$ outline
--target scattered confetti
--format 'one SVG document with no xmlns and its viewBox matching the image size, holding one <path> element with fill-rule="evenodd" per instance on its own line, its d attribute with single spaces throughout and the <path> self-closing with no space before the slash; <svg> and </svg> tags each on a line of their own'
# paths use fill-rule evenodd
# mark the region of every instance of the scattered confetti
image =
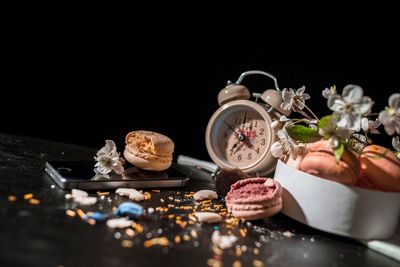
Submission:
<svg viewBox="0 0 400 267">
<path fill-rule="evenodd" d="M 238 245 L 236 247 L 235 253 L 237 257 L 240 257 L 241 256 L 243 252 L 242 253 L 241 247 L 242 246 Z"/>
<path fill-rule="evenodd" d="M 132 240 L 122 240 L 121 245 L 123 245 L 121 246 L 125 248 L 129 248 L 133 247 L 134 244 Z"/>
<path fill-rule="evenodd" d="M 125 234 L 129 236 L 130 237 L 134 237 L 135 236 L 135 232 L 130 228 L 128 228 L 125 230 Z"/>
<path fill-rule="evenodd" d="M 222 267 L 223 265 L 222 261 L 220 260 L 212 259 L 208 259 L 207 261 L 207 265 L 211 267 Z"/>
<path fill-rule="evenodd" d="M 198 236 L 197 232 L 195 230 L 191 230 L 191 232 L 190 233 L 193 238 L 197 238 Z"/>
<path fill-rule="evenodd" d="M 82 219 L 86 219 L 86 215 L 81 209 L 77 209 L 76 211 L 80 218 Z"/>
<path fill-rule="evenodd" d="M 145 192 L 144 195 L 145 200 L 150 200 L 151 198 L 151 194 L 149 192 Z"/>
<path fill-rule="evenodd" d="M 194 201 L 194 196 L 201 191 L 194 193 L 176 192 L 169 195 L 154 195 L 155 202 L 144 202 L 143 206 L 133 202 L 121 202 L 122 198 L 111 193 L 98 191 L 95 198 L 109 201 L 102 201 L 98 207 L 100 211 L 92 210 L 86 212 L 74 205 L 70 206 L 65 212 L 67 216 L 72 217 L 78 216 L 87 223 L 91 225 L 100 224 L 103 220 L 108 227 L 121 230 L 114 232 L 114 238 L 120 240 L 122 248 L 133 248 L 135 244 L 140 244 L 147 248 L 155 246 L 161 246 L 161 253 L 168 253 L 174 246 L 190 246 L 194 248 L 202 246 L 210 246 L 213 256 L 207 260 L 207 266 L 223 266 L 224 252 L 234 257 L 230 266 L 239 267 L 244 266 L 244 260 L 250 260 L 250 266 L 260 267 L 265 266 L 263 262 L 255 257 L 260 257 L 262 242 L 267 244 L 271 240 L 283 240 L 283 237 L 291 237 L 295 234 L 290 231 L 273 231 L 258 225 L 254 225 L 250 222 L 243 221 L 231 215 L 222 201 L 218 199 L 212 201 L 212 195 L 200 200 L 197 195 L 198 201 Z M 78 198 L 90 198 L 89 194 L 82 190 L 72 190 L 70 194 L 65 195 L 66 199 L 73 199 L 76 203 Z M 214 231 L 208 240 L 203 239 L 201 223 L 217 223 L 211 227 Z M 145 192 L 134 190 L 143 197 L 144 201 L 152 198 L 151 193 L 161 193 L 160 190 L 151 190 Z M 259 239 L 253 241 L 253 245 L 243 242 L 252 233 L 259 233 Z M 163 219 L 165 224 L 157 224 L 147 223 L 150 221 L 157 222 Z M 158 206 L 149 207 L 147 204 L 158 202 Z M 171 231 L 179 230 L 179 234 L 171 235 Z M 231 247 L 232 251 L 225 251 Z M 315 242 L 312 237 L 310 242 Z M 29 199 L 34 200 L 33 195 Z M 236 242 L 240 244 L 235 246 Z"/>
<path fill-rule="evenodd" d="M 27 193 L 29 194 L 26 194 L 22 197 L 26 200 L 30 200 L 29 199 L 33 198 L 33 194 L 31 193 Z"/>
<path fill-rule="evenodd" d="M 114 234 L 114 238 L 119 239 L 120 239 L 122 235 L 121 234 L 120 232 L 115 232 Z"/>
<path fill-rule="evenodd" d="M 221 249 L 226 249 L 231 248 L 236 241 L 237 241 L 237 237 L 232 235 L 221 235 L 219 231 L 217 230 L 218 231 L 214 231 L 211 238 L 212 243 L 217 246 Z"/>
<path fill-rule="evenodd" d="M 155 209 L 151 207 L 149 207 L 147 211 L 150 215 L 151 214 L 154 213 Z"/>
<path fill-rule="evenodd" d="M 8 199 L 9 202 L 13 202 L 17 200 L 17 197 L 14 195 L 10 195 L 9 194 Z"/>
<path fill-rule="evenodd" d="M 96 221 L 101 221 L 105 220 L 107 216 L 104 214 L 100 212 L 87 212 L 86 214 L 87 218 L 92 219 Z"/>
<path fill-rule="evenodd" d="M 245 229 L 241 228 L 240 231 L 240 235 L 241 233 L 242 237 L 246 237 L 247 232 L 246 231 Z"/>
<path fill-rule="evenodd" d="M 289 231 L 285 231 L 284 233 L 283 231 L 283 235 L 286 237 L 289 237 L 290 238 L 294 236 L 294 234 L 293 233 Z"/>
<path fill-rule="evenodd" d="M 97 224 L 96 223 L 96 220 L 92 219 L 88 219 L 86 220 L 88 224 L 93 225 Z"/>
<path fill-rule="evenodd" d="M 263 267 L 264 265 L 264 263 L 262 261 L 258 260 L 253 260 L 253 266 L 256 267 Z"/>
<path fill-rule="evenodd" d="M 66 210 L 66 215 L 67 215 L 71 217 L 75 217 L 76 216 L 76 212 L 72 210 Z"/>
<path fill-rule="evenodd" d="M 39 205 L 40 204 L 40 200 L 32 198 L 30 200 L 29 198 L 29 203 L 32 205 Z"/>
<path fill-rule="evenodd" d="M 150 247 L 155 246 L 153 245 L 167 246 L 169 245 L 169 241 L 168 238 L 164 237 L 158 237 L 160 238 L 155 238 L 145 241 L 143 245 L 147 248 Z"/>
</svg>

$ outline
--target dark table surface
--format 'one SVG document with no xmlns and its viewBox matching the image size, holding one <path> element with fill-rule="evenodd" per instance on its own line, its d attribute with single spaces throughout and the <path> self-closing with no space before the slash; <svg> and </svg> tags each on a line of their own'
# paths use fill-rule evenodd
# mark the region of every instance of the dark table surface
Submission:
<svg viewBox="0 0 400 267">
<path fill-rule="evenodd" d="M 80 208 L 84 211 L 109 211 L 120 202 L 128 201 L 125 197 L 117 196 L 112 192 L 102 200 L 98 197 L 98 204 L 88 207 L 79 207 L 64 198 L 67 192 L 59 188 L 44 172 L 44 165 L 47 160 L 91 160 L 95 153 L 95 149 L 0 133 L 0 266 L 211 266 L 398 266 L 398 262 L 373 251 L 350 239 L 324 233 L 300 224 L 281 214 L 262 220 L 249 223 L 241 222 L 236 225 L 223 223 L 215 225 L 201 224 L 192 222 L 182 227 L 176 223 L 176 216 L 181 216 L 183 222 L 190 222 L 187 215 L 193 210 L 177 209 L 181 206 L 194 206 L 194 200 L 189 197 L 183 197 L 185 193 L 214 186 L 202 180 L 209 175 L 194 168 L 183 168 L 192 178 L 188 187 L 177 189 L 163 189 L 159 192 L 146 189 L 151 195 L 151 199 L 139 203 L 145 207 L 165 207 L 169 210 L 157 211 L 135 221 L 143 228 L 143 233 L 135 229 L 133 238 L 124 231 L 108 228 L 105 223 L 89 224 L 78 216 L 72 217 L 66 215 L 66 210 Z M 214 248 L 210 240 L 212 232 L 217 228 L 223 233 L 230 231 L 239 238 L 233 248 L 222 251 Z M 170 241 L 168 245 L 145 247 L 143 242 L 156 237 L 165 237 Z M 22 196 L 31 192 L 34 199 L 40 200 L 40 204 L 32 204 Z M 222 199 L 213 201 L 214 205 L 223 204 Z M 180 243 L 175 242 L 176 235 L 181 237 Z M 8 198 L 12 195 L 16 197 L 15 202 Z M 89 192 L 93 196 L 97 196 L 96 192 Z"/>
</svg>

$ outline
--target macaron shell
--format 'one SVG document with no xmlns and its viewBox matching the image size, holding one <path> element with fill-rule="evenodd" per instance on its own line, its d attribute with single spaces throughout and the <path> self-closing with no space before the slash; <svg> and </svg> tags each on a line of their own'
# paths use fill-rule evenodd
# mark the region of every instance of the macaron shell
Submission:
<svg viewBox="0 0 400 267">
<path fill-rule="evenodd" d="M 157 171 L 161 171 L 165 170 L 171 166 L 172 162 L 172 160 L 168 161 L 152 158 L 151 160 L 140 157 L 130 152 L 129 150 L 125 149 L 124 151 L 124 155 L 125 159 L 133 165 L 139 168 L 146 170 Z"/>
<path fill-rule="evenodd" d="M 242 218 L 248 220 L 255 220 L 263 218 L 272 216 L 278 213 L 282 208 L 282 204 L 280 204 L 269 208 L 256 210 L 232 210 L 232 215 L 235 217 Z"/>
<path fill-rule="evenodd" d="M 364 149 L 362 154 L 360 158 L 362 174 L 363 184 L 369 184 L 376 188 L 386 191 L 400 191 L 400 161 L 393 152 L 386 148 L 376 145 L 370 145 Z"/>
<path fill-rule="evenodd" d="M 132 131 L 126 135 L 125 142 L 127 146 L 140 152 L 147 153 L 158 156 L 169 156 L 173 153 L 174 149 L 174 144 L 172 140 L 166 136 L 159 133 L 149 131 L 140 130 L 136 131 Z"/>
<path fill-rule="evenodd" d="M 275 200 L 276 201 L 270 202 L 266 202 L 258 204 L 245 204 L 227 203 L 227 205 L 228 211 L 239 210 L 256 210 L 268 208 L 276 206 L 282 204 L 282 198 L 280 197 Z"/>
<path fill-rule="evenodd" d="M 336 160 L 333 154 L 333 150 L 327 146 L 327 141 L 319 141 L 310 146 L 310 152 L 305 156 L 301 162 L 300 166 L 300 170 L 302 171 L 319 177 L 349 185 L 356 185 L 358 180 L 359 180 L 360 174 L 358 157 L 351 152 L 345 150 L 339 162 Z"/>
<path fill-rule="evenodd" d="M 135 148 L 127 145 L 126 147 L 125 145 L 125 150 L 130 153 L 138 157 L 145 159 L 149 161 L 154 161 L 152 160 L 168 162 L 172 161 L 172 155 L 166 156 L 160 156 L 144 152 L 141 152 Z"/>
<path fill-rule="evenodd" d="M 279 183 L 269 178 L 249 178 L 247 179 L 240 180 L 231 186 L 231 190 L 230 191 L 225 198 L 226 202 L 230 202 L 240 204 L 254 204 L 273 201 L 281 195 L 282 189 Z M 271 185 L 266 185 L 265 182 L 270 179 L 273 183 L 271 187 Z"/>
</svg>

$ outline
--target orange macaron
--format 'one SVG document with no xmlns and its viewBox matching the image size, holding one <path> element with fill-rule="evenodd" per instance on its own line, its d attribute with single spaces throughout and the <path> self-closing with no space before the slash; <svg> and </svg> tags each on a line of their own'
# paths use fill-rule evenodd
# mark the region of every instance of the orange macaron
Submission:
<svg viewBox="0 0 400 267">
<path fill-rule="evenodd" d="M 378 145 L 371 145 L 364 148 L 364 149 L 360 157 L 361 169 L 361 175 L 362 179 L 360 179 L 359 184 L 361 187 L 378 190 L 400 192 L 400 160 L 393 152 L 386 148 Z"/>
<path fill-rule="evenodd" d="M 310 174 L 333 181 L 349 185 L 356 185 L 360 177 L 359 160 L 357 155 L 347 150 L 343 153 L 341 158 L 338 162 L 334 156 L 333 149 L 329 145 L 327 140 L 323 140 L 313 143 L 309 148 L 309 153 L 305 155 L 300 164 L 300 170 Z"/>
<path fill-rule="evenodd" d="M 125 141 L 126 144 L 124 152 L 124 156 L 126 160 L 135 166 L 142 169 L 154 171 L 162 171 L 170 167 L 172 160 L 172 156 L 174 149 L 174 144 L 172 140 L 166 136 L 159 133 L 148 131 L 139 130 L 137 131 L 133 131 L 127 134 Z"/>
</svg>

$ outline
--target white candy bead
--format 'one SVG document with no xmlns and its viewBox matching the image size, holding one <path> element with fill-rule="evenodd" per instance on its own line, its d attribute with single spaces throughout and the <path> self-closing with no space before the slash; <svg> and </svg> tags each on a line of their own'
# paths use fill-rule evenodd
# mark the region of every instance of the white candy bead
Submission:
<svg viewBox="0 0 400 267">
<path fill-rule="evenodd" d="M 222 221 L 222 216 L 216 213 L 212 212 L 195 212 L 194 214 L 197 218 L 199 222 L 210 223 L 217 223 L 221 221 Z"/>
<path fill-rule="evenodd" d="M 116 193 L 122 196 L 126 196 L 130 199 L 136 201 L 142 201 L 146 198 L 145 197 L 143 194 L 136 190 L 132 188 L 118 188 L 116 191 Z"/>
<path fill-rule="evenodd" d="M 209 199 L 214 199 L 218 198 L 218 196 L 216 192 L 211 190 L 200 190 L 195 193 L 194 196 L 193 196 L 196 201 L 200 200 Z"/>
<path fill-rule="evenodd" d="M 108 219 L 106 223 L 108 227 L 113 228 L 126 228 L 130 226 L 133 222 L 133 221 L 128 219 L 124 217 L 122 218 Z"/>
</svg>

